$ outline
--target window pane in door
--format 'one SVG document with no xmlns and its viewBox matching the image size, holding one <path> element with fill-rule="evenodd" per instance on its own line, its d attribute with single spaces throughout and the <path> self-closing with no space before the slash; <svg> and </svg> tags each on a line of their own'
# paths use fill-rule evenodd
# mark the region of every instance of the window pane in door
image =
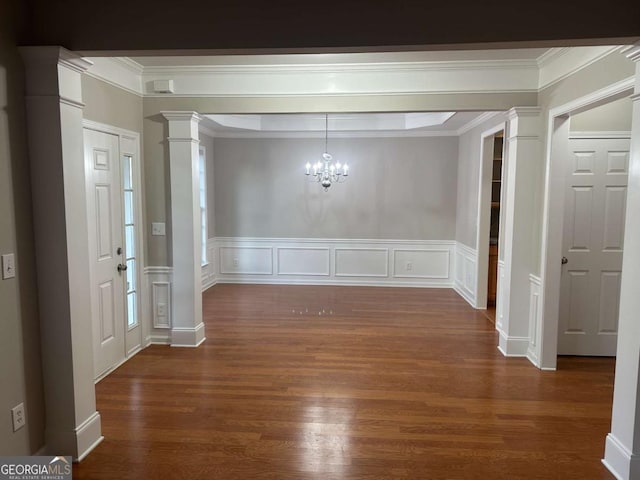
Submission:
<svg viewBox="0 0 640 480">
<path fill-rule="evenodd" d="M 136 292 L 133 292 L 127 295 L 128 324 L 129 328 L 130 327 L 137 324 L 136 296 Z"/>
<path fill-rule="evenodd" d="M 132 189 L 132 158 L 129 156 L 123 156 L 123 165 L 124 187 L 126 189 Z"/>
<path fill-rule="evenodd" d="M 133 191 L 124 191 L 125 207 L 125 224 L 131 224 L 134 222 L 133 203 Z"/>
<path fill-rule="evenodd" d="M 127 291 L 130 292 L 136 290 L 136 271 L 135 273 L 136 268 L 136 264 L 135 259 L 131 259 L 126 261 L 127 267 L 127 278 L 128 286 Z"/>
<path fill-rule="evenodd" d="M 125 227 L 125 250 L 127 258 L 131 258 L 136 256 L 135 247 L 135 235 L 134 226 L 130 225 Z"/>
</svg>

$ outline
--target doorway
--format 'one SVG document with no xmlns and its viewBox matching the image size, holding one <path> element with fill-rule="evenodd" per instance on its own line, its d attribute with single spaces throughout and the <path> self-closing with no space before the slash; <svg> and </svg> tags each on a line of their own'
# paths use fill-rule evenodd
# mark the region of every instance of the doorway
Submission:
<svg viewBox="0 0 640 480">
<path fill-rule="evenodd" d="M 555 370 L 557 363 L 559 335 L 562 330 L 560 315 L 561 303 L 561 288 L 565 266 L 562 262 L 565 236 L 565 204 L 570 151 L 570 125 L 577 115 L 618 100 L 628 98 L 633 90 L 633 79 L 629 79 L 602 89 L 591 94 L 550 110 L 549 115 L 549 135 L 547 143 L 544 216 L 542 238 L 542 286 L 543 321 L 542 327 L 536 335 L 536 341 L 540 346 L 540 369 Z M 617 298 L 614 305 L 618 304 Z"/>
<path fill-rule="evenodd" d="M 496 313 L 498 270 L 499 251 L 500 209 L 501 202 L 503 163 L 504 132 L 500 131 L 493 138 L 493 150 L 491 170 L 491 192 L 490 215 L 489 240 L 488 268 L 487 283 L 487 315 L 495 325 Z"/>
<path fill-rule="evenodd" d="M 137 352 L 142 347 L 142 332 L 140 308 L 141 223 L 139 169 L 137 150 L 137 138 L 123 136 L 115 129 L 86 122 L 83 133 L 87 198 L 87 216 L 89 231 L 90 279 L 94 366 L 94 379 L 99 381 Z"/>
<path fill-rule="evenodd" d="M 566 165 L 558 340 L 558 355 L 616 356 L 619 307 L 630 143 L 631 103 L 629 99 L 622 99 L 571 117 Z M 607 123 L 615 119 L 614 131 Z M 585 131 L 583 126 L 592 127 Z"/>
</svg>

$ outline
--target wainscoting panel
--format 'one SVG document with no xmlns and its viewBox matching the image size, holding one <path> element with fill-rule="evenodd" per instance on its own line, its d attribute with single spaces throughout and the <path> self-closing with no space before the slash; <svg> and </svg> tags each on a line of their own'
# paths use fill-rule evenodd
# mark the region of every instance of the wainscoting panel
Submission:
<svg viewBox="0 0 640 480">
<path fill-rule="evenodd" d="M 238 246 L 223 246 L 219 247 L 219 270 L 221 274 L 244 275 L 273 275 L 273 247 L 255 246 Z"/>
<path fill-rule="evenodd" d="M 215 273 L 216 281 L 220 283 L 258 283 L 405 286 L 428 287 L 453 287 L 453 277 L 455 241 L 371 240 L 337 239 L 220 237 L 214 241 L 219 265 Z"/>
<path fill-rule="evenodd" d="M 497 289 L 496 314 L 496 329 L 501 333 L 503 332 L 504 318 L 504 313 L 505 281 L 505 265 L 503 260 L 498 260 Z"/>
<path fill-rule="evenodd" d="M 463 244 L 458 242 L 455 251 L 455 279 L 454 288 L 472 307 L 477 307 L 476 301 L 477 283 L 476 273 L 477 271 L 477 251 Z"/>
<path fill-rule="evenodd" d="M 145 340 L 145 346 L 151 344 L 170 344 L 171 336 L 170 331 L 172 323 L 171 317 L 172 307 L 172 281 L 173 271 L 172 267 L 164 266 L 152 266 L 144 268 L 145 283 L 143 307 L 143 319 L 149 326 Z"/>
<path fill-rule="evenodd" d="M 542 310 L 540 300 L 542 282 L 540 278 L 534 275 L 529 275 L 530 288 L 529 315 L 529 344 L 527 352 L 528 359 L 536 366 L 540 367 L 540 354 Z"/>
<path fill-rule="evenodd" d="M 277 247 L 277 275 L 330 276 L 330 249 L 321 247 Z"/>
<path fill-rule="evenodd" d="M 450 279 L 450 253 L 449 249 L 394 249 L 393 253 L 394 259 L 394 263 L 393 276 L 399 278 L 443 279 Z"/>
<path fill-rule="evenodd" d="M 340 277 L 389 277 L 389 248 L 353 248 L 335 248 L 335 276 Z"/>
<path fill-rule="evenodd" d="M 202 290 L 204 291 L 216 284 L 216 267 L 217 257 L 215 254 L 215 239 L 212 238 L 207 240 L 207 264 L 202 267 Z"/>
</svg>

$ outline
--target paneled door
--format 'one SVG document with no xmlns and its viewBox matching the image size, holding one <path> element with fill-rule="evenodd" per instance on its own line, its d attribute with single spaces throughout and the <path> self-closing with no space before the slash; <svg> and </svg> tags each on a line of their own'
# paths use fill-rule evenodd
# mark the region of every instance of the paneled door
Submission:
<svg viewBox="0 0 640 480">
<path fill-rule="evenodd" d="M 566 183 L 560 313 L 558 348 L 558 354 L 572 355 L 616 356 L 621 270 L 622 262 L 629 156 L 629 139 L 571 139 Z"/>
<path fill-rule="evenodd" d="M 87 200 L 89 235 L 91 279 L 91 293 L 94 363 L 95 378 L 99 378 L 125 359 L 125 310 L 126 260 L 124 248 L 121 171 L 118 136 L 87 129 L 84 129 L 85 168 L 87 183 Z"/>
</svg>

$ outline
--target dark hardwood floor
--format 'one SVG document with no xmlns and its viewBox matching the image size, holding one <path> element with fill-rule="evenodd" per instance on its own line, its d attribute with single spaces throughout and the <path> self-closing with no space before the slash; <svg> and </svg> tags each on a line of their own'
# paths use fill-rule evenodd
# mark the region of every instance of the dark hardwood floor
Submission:
<svg viewBox="0 0 640 480">
<path fill-rule="evenodd" d="M 509 479 L 613 479 L 600 462 L 610 423 L 614 360 L 603 358 L 560 358 L 558 372 L 541 372 L 524 359 L 505 359 L 498 351 L 495 329 L 482 312 L 473 310 L 455 293 L 447 289 L 218 285 L 203 294 L 207 341 L 197 349 L 150 346 L 97 385 L 97 398 L 105 439 L 73 472 L 75 479 L 368 479 Z"/>
</svg>

